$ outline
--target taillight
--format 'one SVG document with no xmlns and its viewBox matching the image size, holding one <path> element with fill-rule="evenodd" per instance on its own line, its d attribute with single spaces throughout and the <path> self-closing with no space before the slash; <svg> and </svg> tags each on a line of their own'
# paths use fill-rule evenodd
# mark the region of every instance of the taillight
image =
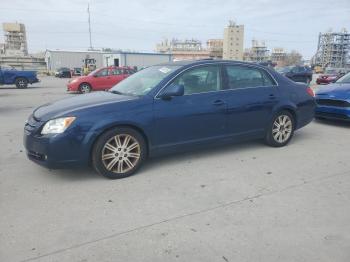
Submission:
<svg viewBox="0 0 350 262">
<path fill-rule="evenodd" d="M 309 95 L 313 97 L 315 97 L 315 94 L 312 88 L 308 87 L 306 90 Z"/>
</svg>

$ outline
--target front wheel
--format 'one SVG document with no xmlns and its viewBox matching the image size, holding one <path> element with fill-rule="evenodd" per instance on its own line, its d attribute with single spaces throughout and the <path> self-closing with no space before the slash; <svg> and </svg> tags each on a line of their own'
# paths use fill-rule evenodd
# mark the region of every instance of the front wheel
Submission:
<svg viewBox="0 0 350 262">
<path fill-rule="evenodd" d="M 91 84 L 86 83 L 82 83 L 79 87 L 80 94 L 81 93 L 90 93 L 92 89 L 90 85 Z"/>
<path fill-rule="evenodd" d="M 28 80 L 25 78 L 17 78 L 15 82 L 16 87 L 22 89 L 27 88 L 28 86 Z"/>
<path fill-rule="evenodd" d="M 288 144 L 292 137 L 294 133 L 295 127 L 295 122 L 293 116 L 287 111 L 281 111 L 283 112 L 279 112 L 273 119 L 272 122 L 268 128 L 265 139 L 265 142 L 269 145 L 275 147 L 282 147 Z"/>
<path fill-rule="evenodd" d="M 146 144 L 142 135 L 133 129 L 124 127 L 118 127 L 106 132 L 98 139 L 93 149 L 92 161 L 94 167 L 97 172 L 106 177 L 113 179 L 118 179 L 127 177 L 133 174 L 139 169 L 146 157 Z"/>
</svg>

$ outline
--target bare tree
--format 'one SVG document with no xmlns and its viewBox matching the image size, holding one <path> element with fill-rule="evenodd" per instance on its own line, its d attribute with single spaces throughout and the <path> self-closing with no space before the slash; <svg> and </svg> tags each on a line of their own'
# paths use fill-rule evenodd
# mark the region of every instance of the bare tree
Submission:
<svg viewBox="0 0 350 262">
<path fill-rule="evenodd" d="M 302 55 L 298 52 L 294 50 L 291 51 L 291 52 L 286 55 L 285 62 L 286 66 L 295 65 L 301 64 L 302 62 Z"/>
</svg>

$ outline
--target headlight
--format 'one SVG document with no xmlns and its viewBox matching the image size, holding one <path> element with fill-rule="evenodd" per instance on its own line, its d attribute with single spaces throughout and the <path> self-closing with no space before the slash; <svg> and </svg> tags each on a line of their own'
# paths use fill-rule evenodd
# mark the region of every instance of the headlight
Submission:
<svg viewBox="0 0 350 262">
<path fill-rule="evenodd" d="M 46 134 L 57 134 L 62 133 L 72 124 L 75 119 L 75 117 L 66 117 L 64 118 L 60 118 L 49 120 L 44 126 L 41 132 L 41 134 L 45 135 Z"/>
</svg>

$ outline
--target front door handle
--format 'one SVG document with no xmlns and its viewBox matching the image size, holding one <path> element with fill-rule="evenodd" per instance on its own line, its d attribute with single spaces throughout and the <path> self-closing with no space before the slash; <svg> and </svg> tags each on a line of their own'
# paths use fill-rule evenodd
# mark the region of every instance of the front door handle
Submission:
<svg viewBox="0 0 350 262">
<path fill-rule="evenodd" d="M 225 104 L 226 103 L 222 100 L 217 100 L 213 102 L 213 105 L 216 106 L 220 106 Z"/>
<path fill-rule="evenodd" d="M 273 100 L 277 98 L 276 97 L 274 94 L 270 94 L 269 97 L 269 99 Z"/>
</svg>

